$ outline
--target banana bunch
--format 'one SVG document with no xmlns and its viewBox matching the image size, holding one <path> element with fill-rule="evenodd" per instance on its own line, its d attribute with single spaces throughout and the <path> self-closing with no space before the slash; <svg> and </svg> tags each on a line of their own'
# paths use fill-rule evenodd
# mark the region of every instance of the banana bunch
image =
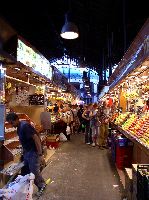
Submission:
<svg viewBox="0 0 149 200">
<path fill-rule="evenodd" d="M 9 90 L 12 86 L 13 85 L 9 82 L 6 82 L 5 86 L 7 90 L 8 89 Z"/>
<path fill-rule="evenodd" d="M 131 98 L 138 97 L 139 96 L 137 92 L 135 91 L 130 91 L 132 92 L 128 92 L 124 94 L 124 97 L 127 98 Z"/>
</svg>

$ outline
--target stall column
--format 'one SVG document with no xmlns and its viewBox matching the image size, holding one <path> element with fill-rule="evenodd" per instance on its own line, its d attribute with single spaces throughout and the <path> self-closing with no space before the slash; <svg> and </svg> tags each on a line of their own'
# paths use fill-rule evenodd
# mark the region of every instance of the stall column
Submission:
<svg viewBox="0 0 149 200">
<path fill-rule="evenodd" d="M 1 63 L 0 65 L 0 169 L 1 171 L 4 167 L 3 152 L 4 135 L 5 129 L 5 104 L 4 105 L 5 101 L 5 70 L 2 65 Z"/>
</svg>

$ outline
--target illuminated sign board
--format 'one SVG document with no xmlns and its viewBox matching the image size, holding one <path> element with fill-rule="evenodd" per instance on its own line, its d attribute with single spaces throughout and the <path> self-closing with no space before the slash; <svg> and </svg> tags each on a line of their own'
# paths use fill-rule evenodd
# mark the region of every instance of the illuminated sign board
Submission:
<svg viewBox="0 0 149 200">
<path fill-rule="evenodd" d="M 34 50 L 30 47 L 28 46 L 19 39 L 18 38 L 17 55 L 17 61 L 19 61 L 25 65 L 30 67 L 34 69 L 35 71 L 39 72 L 43 75 L 50 79 L 52 78 L 52 69 L 49 62 L 43 55 L 38 52 Z"/>
</svg>

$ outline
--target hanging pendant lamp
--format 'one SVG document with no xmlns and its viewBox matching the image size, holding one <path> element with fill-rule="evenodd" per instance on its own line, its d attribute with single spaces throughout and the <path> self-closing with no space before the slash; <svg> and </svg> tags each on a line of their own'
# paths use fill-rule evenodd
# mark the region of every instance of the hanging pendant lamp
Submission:
<svg viewBox="0 0 149 200">
<path fill-rule="evenodd" d="M 77 26 L 71 21 L 69 20 L 69 16 L 71 16 L 67 13 L 66 15 L 65 13 L 65 23 L 63 27 L 62 26 L 61 34 L 60 34 L 62 38 L 67 39 L 75 39 L 79 37 L 79 34 Z"/>
</svg>

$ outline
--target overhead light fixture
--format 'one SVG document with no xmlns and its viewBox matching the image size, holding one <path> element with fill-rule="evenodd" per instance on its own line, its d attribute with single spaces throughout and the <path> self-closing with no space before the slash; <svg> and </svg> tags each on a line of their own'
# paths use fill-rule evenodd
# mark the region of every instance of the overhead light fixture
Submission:
<svg viewBox="0 0 149 200">
<path fill-rule="evenodd" d="M 37 76 L 32 77 L 35 79 L 39 79 L 39 77 Z"/>
<path fill-rule="evenodd" d="M 30 76 L 32 74 L 29 72 L 25 72 L 26 75 Z"/>
<path fill-rule="evenodd" d="M 22 70 L 18 67 L 13 68 L 18 71 Z"/>
<path fill-rule="evenodd" d="M 141 66 L 141 69 L 145 69 L 149 66 Z"/>
<path fill-rule="evenodd" d="M 73 23 L 70 16 L 71 16 L 70 13 L 70 12 L 66 14 L 65 15 L 65 23 L 63 27 L 62 26 L 61 34 L 60 34 L 62 38 L 67 39 L 75 39 L 79 37 L 78 27 Z"/>
</svg>

